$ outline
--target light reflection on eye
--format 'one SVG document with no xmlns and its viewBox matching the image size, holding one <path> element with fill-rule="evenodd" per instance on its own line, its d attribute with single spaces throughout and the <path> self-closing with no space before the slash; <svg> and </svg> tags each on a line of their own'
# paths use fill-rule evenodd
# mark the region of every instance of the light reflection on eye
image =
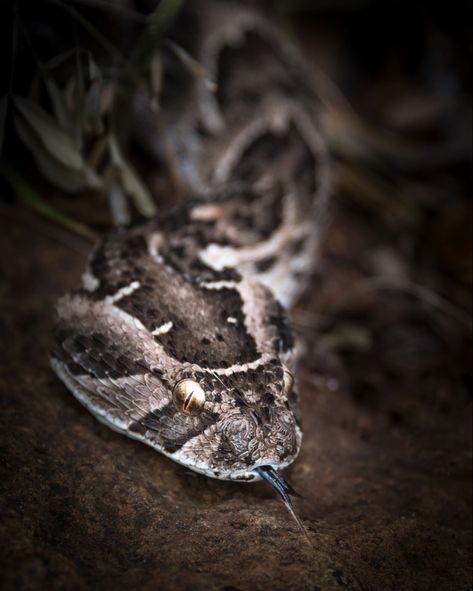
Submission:
<svg viewBox="0 0 473 591">
<path fill-rule="evenodd" d="M 199 382 L 187 378 L 181 380 L 174 386 L 172 395 L 174 403 L 180 412 L 189 416 L 195 416 L 202 410 L 206 399 L 205 392 Z"/>
</svg>

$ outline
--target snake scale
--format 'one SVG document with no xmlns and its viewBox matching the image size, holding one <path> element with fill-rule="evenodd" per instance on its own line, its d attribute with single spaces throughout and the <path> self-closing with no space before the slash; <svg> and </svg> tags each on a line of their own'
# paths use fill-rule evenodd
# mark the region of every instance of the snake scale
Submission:
<svg viewBox="0 0 473 591">
<path fill-rule="evenodd" d="M 109 233 L 93 250 L 79 287 L 58 301 L 55 345 L 51 355 L 52 368 L 76 398 L 102 422 L 115 430 L 147 444 L 185 467 L 217 479 L 243 481 L 268 480 L 286 501 L 291 489 L 278 473 L 297 458 L 302 439 L 298 393 L 295 381 L 296 352 L 287 311 L 307 284 L 316 262 L 330 188 L 330 163 L 320 124 L 320 101 L 310 82 L 310 74 L 297 52 L 260 12 L 234 1 L 196 0 L 187 2 L 187 25 L 178 41 L 203 66 L 216 87 L 211 89 L 208 80 L 191 75 L 171 54 L 164 62 L 165 81 L 160 113 L 155 114 L 161 132 L 151 139 L 163 155 L 163 169 L 190 198 L 163 215 Z"/>
</svg>

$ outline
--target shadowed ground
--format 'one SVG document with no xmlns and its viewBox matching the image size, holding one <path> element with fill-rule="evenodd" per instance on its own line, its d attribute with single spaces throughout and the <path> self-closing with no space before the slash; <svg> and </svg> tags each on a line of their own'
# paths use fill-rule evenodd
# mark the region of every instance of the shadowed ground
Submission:
<svg viewBox="0 0 473 591">
<path fill-rule="evenodd" d="M 51 372 L 47 356 L 51 343 L 51 314 L 55 299 L 78 280 L 85 259 L 61 242 L 62 234 L 14 209 L 1 209 L 0 264 L 2 279 L 0 288 L 2 349 L 0 388 L 2 400 L 0 485 L 1 489 L 1 589 L 94 589 L 331 590 L 339 589 L 468 590 L 471 584 L 470 557 L 471 380 L 468 376 L 468 332 L 461 320 L 410 295 L 353 287 L 360 278 L 358 260 L 370 261 L 381 251 L 400 258 L 385 227 L 375 232 L 364 216 L 349 209 L 335 213 L 336 222 L 329 235 L 322 274 L 294 317 L 307 346 L 300 376 L 305 439 L 301 456 L 286 476 L 304 497 L 296 507 L 309 533 L 312 547 L 302 537 L 282 505 L 263 484 L 249 485 L 228 484 L 195 475 L 140 444 L 110 431 L 80 406 Z"/>
</svg>

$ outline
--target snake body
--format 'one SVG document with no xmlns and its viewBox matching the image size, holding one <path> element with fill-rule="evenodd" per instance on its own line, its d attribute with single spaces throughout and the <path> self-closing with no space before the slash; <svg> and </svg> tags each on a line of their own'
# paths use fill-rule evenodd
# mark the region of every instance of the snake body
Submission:
<svg viewBox="0 0 473 591">
<path fill-rule="evenodd" d="M 299 295 L 314 267 L 329 191 L 329 161 L 319 122 L 319 102 L 301 58 L 258 12 L 229 1 L 201 0 L 189 3 L 194 32 L 188 48 L 216 83 L 216 91 L 209 88 L 208 81 L 185 73 L 168 85 L 158 122 L 161 132 L 157 139 L 167 174 L 178 189 L 190 195 L 184 204 L 153 219 L 110 233 L 95 247 L 78 288 L 61 298 L 57 306 L 56 342 L 51 355 L 52 368 L 80 402 L 109 427 L 149 445 L 184 466 L 214 478 L 245 481 L 260 479 L 262 465 L 279 471 L 293 462 L 300 449 L 302 436 L 298 395 L 295 383 L 295 346 L 286 311 Z M 166 65 L 171 79 L 179 69 L 171 58 Z"/>
</svg>

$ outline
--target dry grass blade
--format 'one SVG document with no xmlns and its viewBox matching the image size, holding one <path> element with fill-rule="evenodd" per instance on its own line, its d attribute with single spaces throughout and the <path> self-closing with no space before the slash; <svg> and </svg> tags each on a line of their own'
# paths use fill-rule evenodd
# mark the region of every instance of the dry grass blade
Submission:
<svg viewBox="0 0 473 591">
<path fill-rule="evenodd" d="M 211 92 L 215 92 L 217 89 L 217 85 L 214 81 L 210 79 L 208 71 L 204 67 L 203 65 L 194 58 L 182 47 L 172 41 L 166 41 L 166 45 L 176 56 L 190 73 L 197 78 L 204 80 L 207 87 Z"/>
<path fill-rule="evenodd" d="M 372 347 L 373 343 L 373 339 L 371 334 L 367 328 L 361 325 L 357 325 L 352 323 L 343 323 L 337 325 L 333 330 L 327 333 L 323 334 L 319 337 L 319 345 L 324 349 L 333 351 L 338 350 L 343 350 L 356 351 L 362 353 L 368 352 Z"/>
<path fill-rule="evenodd" d="M 86 94 L 84 102 L 83 115 L 82 119 L 85 126 L 89 125 L 93 132 L 99 134 L 103 132 L 104 127 L 101 115 L 101 98 L 104 87 L 102 73 L 92 58 L 89 58 L 89 70 L 90 86 Z"/>
<path fill-rule="evenodd" d="M 129 224 L 131 220 L 131 215 L 128 201 L 125 193 L 121 185 L 116 182 L 112 182 L 108 188 L 107 193 L 108 200 L 113 222 L 117 226 L 123 226 Z"/>
<path fill-rule="evenodd" d="M 16 96 L 14 100 L 15 105 L 24 118 L 35 131 L 44 146 L 53 158 L 67 167 L 77 170 L 83 169 L 84 161 L 82 155 L 75 145 L 70 136 L 44 111 L 33 102 L 28 99 L 22 97 Z"/>
<path fill-rule="evenodd" d="M 150 217 L 154 215 L 157 210 L 152 198 L 151 194 L 138 175 L 130 163 L 126 161 L 122 155 L 117 141 L 114 135 L 110 133 L 109 140 L 109 147 L 112 164 L 115 168 L 123 186 L 125 193 L 132 198 L 139 213 L 146 217 Z"/>
<path fill-rule="evenodd" d="M 49 152 L 45 148 L 40 138 L 33 128 L 23 119 L 15 117 L 15 126 L 19 137 L 32 153 L 38 167 L 47 179 L 57 187 L 68 192 L 72 192 L 87 188 L 96 189 L 100 188 L 102 184 L 100 179 L 92 169 L 84 163 L 80 169 L 69 168 L 51 156 Z"/>
<path fill-rule="evenodd" d="M 150 193 L 135 171 L 130 163 L 123 161 L 121 167 L 121 172 L 123 185 L 126 192 L 133 200 L 137 209 L 143 216 L 148 217 L 154 216 L 157 210 Z"/>
</svg>

